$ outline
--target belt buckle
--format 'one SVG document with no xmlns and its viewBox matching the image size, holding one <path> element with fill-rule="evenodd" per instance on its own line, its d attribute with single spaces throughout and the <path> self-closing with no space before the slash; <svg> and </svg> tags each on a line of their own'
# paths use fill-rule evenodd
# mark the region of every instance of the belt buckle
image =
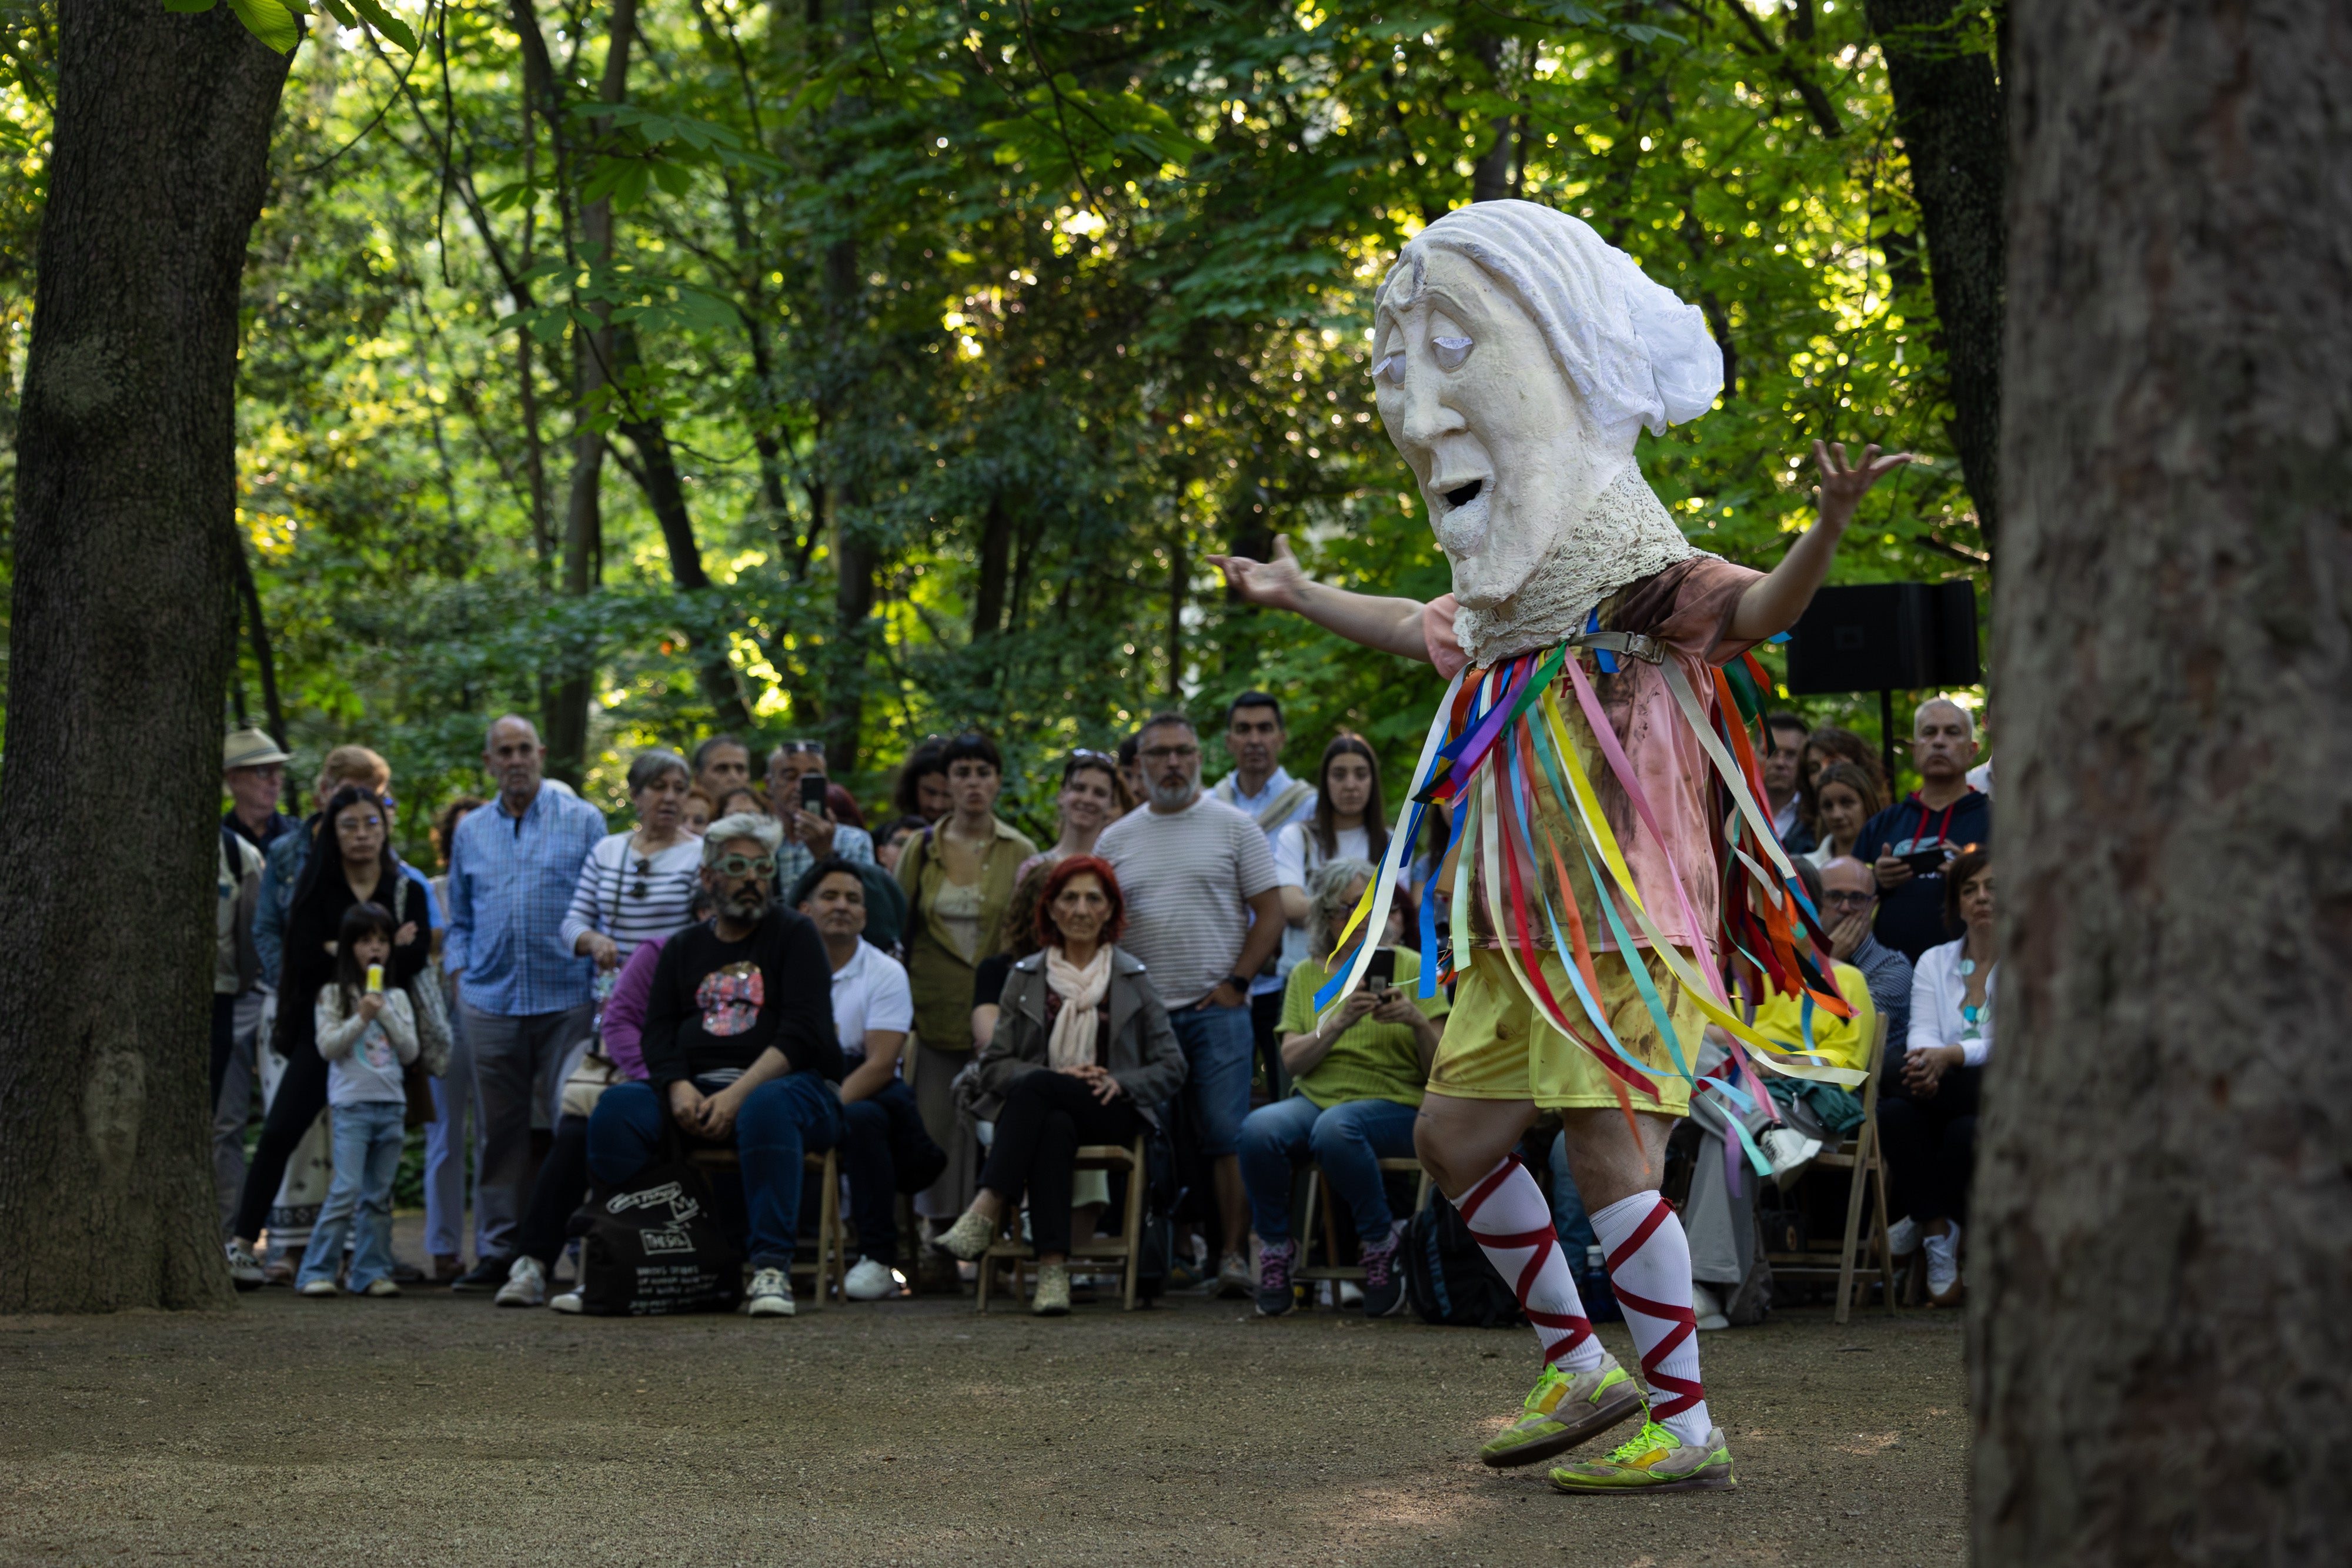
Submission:
<svg viewBox="0 0 2352 1568">
<path fill-rule="evenodd" d="M 1647 634 L 1631 633 L 1625 636 L 1625 654 L 1654 665 L 1662 665 L 1664 655 L 1663 645 Z"/>
</svg>

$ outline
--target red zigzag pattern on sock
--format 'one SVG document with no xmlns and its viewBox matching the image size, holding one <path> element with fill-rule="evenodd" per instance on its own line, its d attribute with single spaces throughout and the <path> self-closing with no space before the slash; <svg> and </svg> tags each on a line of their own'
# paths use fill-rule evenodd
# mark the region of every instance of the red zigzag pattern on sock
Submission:
<svg viewBox="0 0 2352 1568">
<path fill-rule="evenodd" d="M 1620 1267 L 1641 1249 L 1654 1231 L 1673 1212 L 1671 1205 L 1661 1197 L 1640 1228 L 1607 1258 L 1613 1291 L 1623 1308 L 1675 1326 L 1642 1356 L 1642 1366 L 1650 1388 L 1675 1396 L 1653 1404 L 1651 1419 L 1662 1419 L 1690 1410 L 1704 1401 L 1703 1385 L 1696 1381 L 1666 1375 L 1659 1370 L 1664 1358 L 1696 1332 L 1695 1312 L 1691 1307 L 1674 1308 L 1633 1294 L 1614 1278 Z"/>
<path fill-rule="evenodd" d="M 1516 1155 L 1508 1155 L 1471 1190 L 1457 1207 L 1484 1249 L 1535 1249 L 1514 1283 L 1515 1293 L 1528 1321 L 1539 1327 L 1566 1332 L 1566 1336 L 1545 1349 L 1546 1364 L 1556 1364 L 1594 1333 L 1589 1318 L 1537 1310 L 1528 1304 L 1528 1296 L 1549 1254 L 1558 1244 L 1557 1233 L 1548 1226 L 1530 1231 L 1512 1233 L 1479 1233 L 1474 1223 L 1477 1211 L 1515 1171 L 1524 1168 Z"/>
</svg>

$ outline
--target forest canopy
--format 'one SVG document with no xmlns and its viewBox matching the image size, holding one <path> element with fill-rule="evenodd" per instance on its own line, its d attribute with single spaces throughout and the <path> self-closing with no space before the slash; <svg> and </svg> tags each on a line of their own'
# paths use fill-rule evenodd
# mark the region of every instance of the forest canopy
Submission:
<svg viewBox="0 0 2352 1568">
<path fill-rule="evenodd" d="M 1053 753 L 1114 741 L 1151 708 L 1274 690 L 1303 738 L 1349 727 L 1372 738 L 1399 786 L 1438 685 L 1432 673 L 1231 601 L 1202 556 L 1290 537 L 1318 577 L 1421 596 L 1444 591 L 1446 569 L 1371 408 L 1370 297 L 1401 241 L 1470 200 L 1515 195 L 1578 214 L 1706 315 L 1727 370 L 1717 411 L 1641 445 L 1643 469 L 1696 543 L 1767 567 L 1811 517 L 1809 443 L 1817 436 L 1906 446 L 1929 458 L 1874 492 L 1840 556 L 1835 581 L 1981 575 L 1990 549 L 1951 446 L 1952 402 L 1921 223 L 1880 52 L 1857 0 L 1484 5 L 970 3 L 440 0 L 422 9 L 322 4 L 303 16 L 244 284 L 237 517 L 252 582 L 225 721 L 267 718 L 266 673 L 304 774 L 331 743 L 374 745 L 420 804 L 477 783 L 483 724 L 506 709 L 539 717 L 561 772 L 609 809 L 630 753 L 709 732 L 822 737 L 862 800 L 921 736 L 978 724 L 1007 747 L 1015 821 L 1045 826 Z M 12 389 L 27 341 L 53 87 L 55 21 L 46 5 L 9 0 L 1 106 L 0 304 Z M 1945 29 L 1944 47 L 1990 52 L 1995 16 Z"/>
</svg>

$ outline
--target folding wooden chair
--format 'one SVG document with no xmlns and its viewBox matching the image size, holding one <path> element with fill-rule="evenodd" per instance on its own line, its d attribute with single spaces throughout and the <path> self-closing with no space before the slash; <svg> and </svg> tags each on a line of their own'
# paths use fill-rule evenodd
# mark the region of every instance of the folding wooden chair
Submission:
<svg viewBox="0 0 2352 1568">
<path fill-rule="evenodd" d="M 1336 1204 L 1317 1162 L 1307 1161 L 1307 1187 L 1302 1220 L 1298 1229 L 1297 1266 L 1292 1270 L 1292 1279 L 1301 1281 L 1346 1281 L 1360 1283 L 1367 1275 L 1360 1262 L 1340 1263 L 1343 1237 L 1353 1234 L 1338 1223 Z M 1414 1157 L 1381 1158 L 1378 1163 L 1381 1172 L 1411 1172 L 1419 1176 L 1412 1211 L 1417 1213 L 1426 1201 L 1432 1180 Z M 1316 1239 L 1319 1214 L 1328 1260 L 1321 1266 L 1307 1266 Z"/>
<path fill-rule="evenodd" d="M 1857 1254 L 1865 1241 L 1862 1229 L 1865 1191 L 1874 1195 L 1864 1267 L 1875 1266 L 1887 1312 L 1896 1311 L 1896 1287 L 1887 1242 L 1888 1206 L 1885 1172 L 1877 1134 L 1876 1114 L 1888 1020 L 1881 1013 L 1872 1040 L 1863 1098 L 1864 1118 L 1855 1132 L 1838 1145 L 1819 1154 L 1799 1181 L 1810 1181 L 1817 1170 L 1843 1170 L 1849 1173 L 1845 1223 L 1841 1243 L 1814 1242 L 1803 1250 L 1766 1252 L 1775 1279 L 1836 1282 L 1836 1322 L 1847 1323 L 1853 1301 L 1869 1281 L 1856 1282 Z"/>
<path fill-rule="evenodd" d="M 830 1295 L 845 1298 L 846 1233 L 840 1203 L 840 1182 L 836 1152 L 829 1149 L 821 1155 L 811 1151 L 803 1155 L 804 1178 L 821 1184 L 817 1235 L 798 1237 L 790 1275 L 809 1278 L 814 1289 L 807 1302 L 811 1310 L 822 1310 Z M 691 1162 L 709 1171 L 735 1173 L 740 1180 L 740 1156 L 734 1148 L 699 1147 L 688 1151 Z"/>
<path fill-rule="evenodd" d="M 1073 1171 L 1126 1172 L 1129 1177 L 1121 1233 L 1118 1237 L 1074 1239 L 1069 1258 L 1074 1265 L 1081 1260 L 1120 1260 L 1124 1266 L 1123 1310 L 1131 1311 L 1136 1308 L 1145 1192 L 1150 1179 L 1145 1163 L 1145 1139 L 1139 1135 L 1129 1145 L 1081 1145 L 1076 1152 Z M 1036 1254 L 1021 1238 L 1021 1210 L 1009 1206 L 1000 1218 L 998 1236 L 978 1260 L 977 1311 L 988 1312 L 992 1277 L 1000 1261 L 1012 1265 L 1011 1291 L 1016 1301 L 1021 1298 L 1022 1274 Z"/>
</svg>

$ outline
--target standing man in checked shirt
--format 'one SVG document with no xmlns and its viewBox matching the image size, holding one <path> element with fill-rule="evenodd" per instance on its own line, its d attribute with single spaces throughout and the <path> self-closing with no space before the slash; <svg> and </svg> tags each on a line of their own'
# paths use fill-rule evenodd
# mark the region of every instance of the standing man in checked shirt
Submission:
<svg viewBox="0 0 2352 1568">
<path fill-rule="evenodd" d="M 499 792 L 492 806 L 468 813 L 454 835 L 448 883 L 450 910 L 442 963 L 458 995 L 461 1027 L 472 1050 L 477 1097 L 484 1140 L 478 1200 L 482 1254 L 475 1269 L 452 1284 L 458 1291 L 494 1291 L 509 1277 L 519 1215 L 533 1172 L 530 1147 L 533 1088 L 593 1027 L 593 962 L 572 954 L 560 931 L 589 851 L 607 830 L 603 814 L 568 791 L 543 786 L 544 748 L 530 721 L 511 714 L 491 724 L 483 760 Z"/>
</svg>

